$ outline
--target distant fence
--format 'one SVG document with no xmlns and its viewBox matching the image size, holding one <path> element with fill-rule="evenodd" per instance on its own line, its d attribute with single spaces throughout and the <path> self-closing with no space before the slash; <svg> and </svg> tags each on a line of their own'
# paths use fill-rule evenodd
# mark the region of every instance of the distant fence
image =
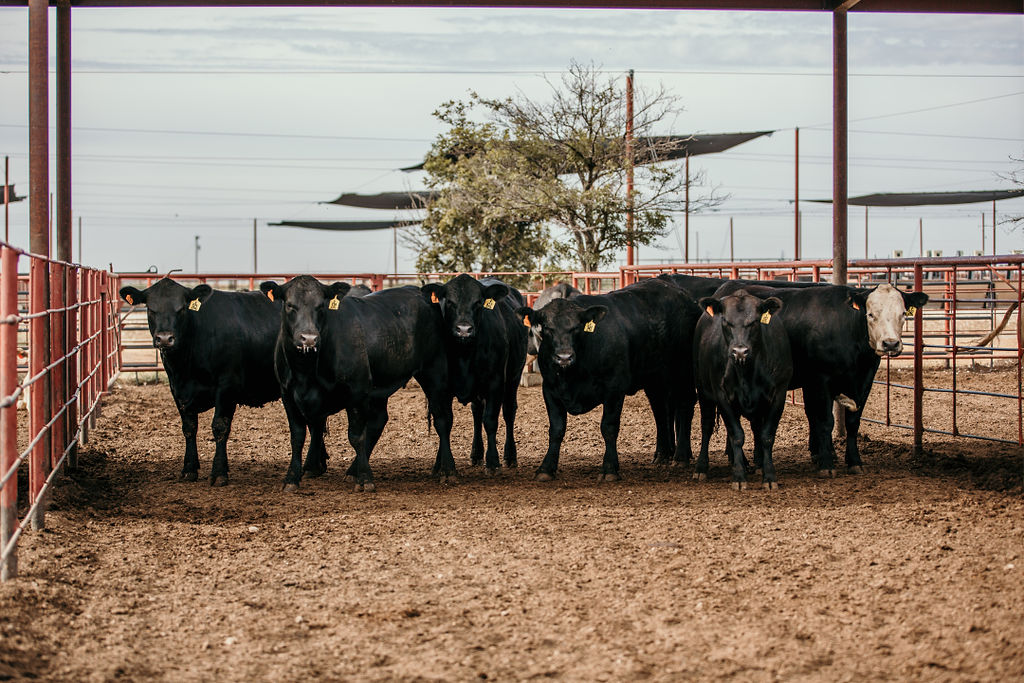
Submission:
<svg viewBox="0 0 1024 683">
<path fill-rule="evenodd" d="M 0 242 L 0 578 L 5 580 L 17 575 L 17 541 L 27 527 L 43 528 L 48 494 L 54 477 L 65 463 L 74 466 L 77 446 L 86 439 L 89 429 L 94 425 L 101 398 L 116 377 L 119 369 L 120 326 L 110 284 L 117 281 L 113 274 L 40 257 Z M 19 522 L 18 478 L 25 468 L 28 476 L 27 509 Z M 23 380 L 19 374 L 18 357 L 27 353 Z M 27 410 L 19 411 L 18 400 L 28 394 Z M 19 266 L 27 263 L 27 275 L 19 274 Z"/>
</svg>

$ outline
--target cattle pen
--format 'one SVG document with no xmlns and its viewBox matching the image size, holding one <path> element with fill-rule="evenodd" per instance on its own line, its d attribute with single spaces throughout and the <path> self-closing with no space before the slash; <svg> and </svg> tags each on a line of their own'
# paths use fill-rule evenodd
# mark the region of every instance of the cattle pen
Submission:
<svg viewBox="0 0 1024 683">
<path fill-rule="evenodd" d="M 445 487 L 430 480 L 426 455 L 432 444 L 418 390 L 396 393 L 379 457 L 381 493 L 356 495 L 341 477 L 349 454 L 342 417 L 334 418 L 330 472 L 291 495 L 280 492 L 288 434 L 281 405 L 241 410 L 233 433 L 233 482 L 224 490 L 173 480 L 181 442 L 175 411 L 146 327 L 144 308 L 124 305 L 115 295 L 122 284 L 147 286 L 160 274 L 99 272 L 39 258 L 4 246 L 0 383 L 4 487 L 14 530 L 3 548 L 21 578 L 3 584 L 0 601 L 8 644 L 0 647 L 0 672 L 54 679 L 111 678 L 184 680 L 316 677 L 379 680 L 557 677 L 598 679 L 773 678 L 1007 678 L 1024 672 L 1020 611 L 1021 473 L 1021 255 L 851 262 L 849 279 L 863 287 L 887 281 L 931 298 L 907 323 L 905 354 L 882 364 L 865 416 L 865 474 L 821 481 L 808 472 L 805 423 L 798 405 L 787 409 L 776 448 L 781 491 L 727 495 L 725 462 L 713 456 L 709 483 L 690 481 L 690 471 L 652 467 L 650 418 L 638 397 L 630 398 L 623 415 L 623 483 L 596 484 L 600 445 L 597 415 L 580 416 L 571 423 L 561 477 L 548 485 L 530 480 L 547 434 L 539 387 L 521 387 L 520 468 L 487 479 L 468 465 L 468 407 L 457 413 L 453 444 L 461 480 Z M 634 266 L 607 273 L 507 273 L 528 278 L 527 298 L 558 280 L 596 294 L 665 272 L 748 279 L 829 280 L 829 261 Z M 322 273 L 320 279 L 365 283 L 374 289 L 448 279 L 452 274 Z M 173 279 L 244 291 L 291 273 L 175 274 Z M 43 301 L 33 286 L 46 276 L 65 300 Z M 17 369 L 13 347 L 27 348 L 29 365 Z M 30 386 L 29 410 L 17 409 L 18 393 Z M 48 335 L 64 340 L 64 352 L 47 343 Z M 766 622 L 771 635 L 754 637 Z"/>
</svg>

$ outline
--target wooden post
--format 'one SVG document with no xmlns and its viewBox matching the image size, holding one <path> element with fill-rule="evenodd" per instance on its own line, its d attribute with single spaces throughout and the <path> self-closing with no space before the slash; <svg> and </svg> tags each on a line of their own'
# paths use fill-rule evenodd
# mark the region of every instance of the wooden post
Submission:
<svg viewBox="0 0 1024 683">
<path fill-rule="evenodd" d="M 633 133 L 633 76 L 634 72 L 631 68 L 627 73 L 626 86 L 626 129 L 625 133 L 627 198 L 626 228 L 627 234 L 627 265 L 634 265 L 635 261 L 634 244 L 634 209 L 633 200 L 634 178 Z"/>
<path fill-rule="evenodd" d="M 795 167 L 794 190 L 794 260 L 801 260 L 800 245 L 800 221 L 799 198 L 799 127 L 795 127 Z"/>
</svg>

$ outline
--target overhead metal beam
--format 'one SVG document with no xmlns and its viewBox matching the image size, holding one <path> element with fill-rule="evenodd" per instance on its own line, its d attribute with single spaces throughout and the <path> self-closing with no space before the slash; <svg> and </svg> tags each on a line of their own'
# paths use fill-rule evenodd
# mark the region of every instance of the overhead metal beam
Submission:
<svg viewBox="0 0 1024 683">
<path fill-rule="evenodd" d="M 841 4 L 849 4 L 850 0 L 838 3 L 828 0 L 624 0 L 572 2 L 568 0 L 458 0 L 425 2 L 421 0 L 360 0 L 347 2 L 334 0 L 186 0 L 71 0 L 71 6 L 76 8 L 181 7 L 320 7 L 328 6 L 369 7 L 521 8 L 657 9 L 732 10 L 755 11 L 832 11 Z M 848 6 L 848 11 L 874 12 L 989 14 L 1024 14 L 1024 0 L 881 0 L 853 0 L 856 4 Z M 26 6 L 30 0 L 0 0 L 0 6 Z M 60 0 L 50 0 L 50 5 L 57 6 Z"/>
<path fill-rule="evenodd" d="M 847 66 L 847 12 L 837 9 L 833 14 L 833 277 L 833 284 L 845 285 L 847 280 L 847 264 L 848 234 L 847 216 L 848 186 L 847 172 L 848 158 Z"/>
</svg>

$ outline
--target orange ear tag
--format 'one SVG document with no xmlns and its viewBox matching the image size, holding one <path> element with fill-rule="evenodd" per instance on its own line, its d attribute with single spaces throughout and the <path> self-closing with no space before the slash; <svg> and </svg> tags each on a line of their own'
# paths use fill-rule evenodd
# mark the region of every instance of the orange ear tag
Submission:
<svg viewBox="0 0 1024 683">
<path fill-rule="evenodd" d="M 490 310 L 494 308 L 495 304 L 495 300 L 489 298 L 484 301 L 483 306 L 486 309 Z"/>
<path fill-rule="evenodd" d="M 528 315 L 524 315 L 523 319 L 523 323 L 525 327 L 531 327 L 531 324 Z"/>
<path fill-rule="evenodd" d="M 769 324 L 771 319 L 771 313 L 767 311 L 765 312 L 764 312 L 760 319 L 761 324 Z"/>
<path fill-rule="evenodd" d="M 585 332 L 590 333 L 594 332 L 596 326 L 595 322 L 592 320 L 586 323 L 583 328 Z"/>
<path fill-rule="evenodd" d="M 705 308 L 707 313 L 710 317 L 714 317 L 714 312 L 711 306 L 710 305 Z"/>
<path fill-rule="evenodd" d="M 906 313 L 906 317 L 909 318 L 913 318 L 916 314 L 917 310 L 915 306 L 911 306 L 907 309 Z"/>
<path fill-rule="evenodd" d="M 439 299 L 436 294 L 435 292 L 431 291 L 431 303 L 439 303 Z"/>
<path fill-rule="evenodd" d="M 129 305 L 134 305 L 134 301 L 131 295 L 129 294 L 124 297 Z"/>
<path fill-rule="evenodd" d="M 339 310 L 340 302 L 337 294 L 334 298 L 329 301 L 328 306 L 329 310 Z"/>
<path fill-rule="evenodd" d="M 201 306 L 200 300 L 198 298 L 191 301 L 188 307 L 189 310 L 194 311 L 199 311 Z"/>
<path fill-rule="evenodd" d="M 860 310 L 860 308 L 859 304 L 855 301 L 853 302 L 852 303 L 852 307 L 856 310 Z"/>
<path fill-rule="evenodd" d="M 274 295 L 272 290 L 267 290 L 266 295 L 269 299 L 270 301 L 274 301 Z"/>
</svg>

